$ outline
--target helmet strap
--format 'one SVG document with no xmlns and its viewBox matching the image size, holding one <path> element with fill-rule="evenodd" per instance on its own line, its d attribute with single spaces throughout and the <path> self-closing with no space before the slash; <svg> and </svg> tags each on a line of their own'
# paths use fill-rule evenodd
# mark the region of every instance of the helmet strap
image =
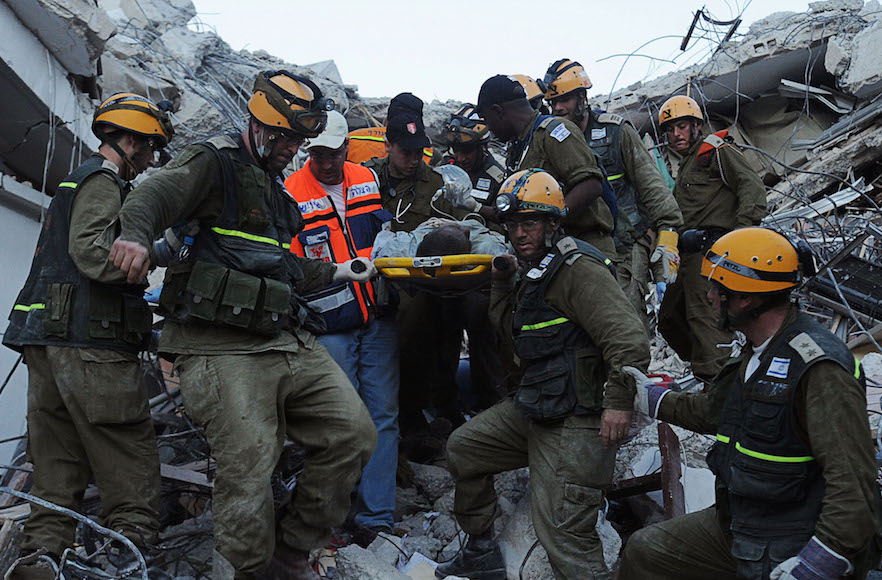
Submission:
<svg viewBox="0 0 882 580">
<path fill-rule="evenodd" d="M 248 137 L 251 150 L 260 167 L 265 171 L 267 170 L 267 166 L 269 154 L 266 150 L 266 145 L 263 145 L 257 148 L 254 132 L 254 126 L 255 122 L 253 118 L 249 123 L 248 130 Z"/>
<path fill-rule="evenodd" d="M 133 163 L 129 157 L 123 150 L 119 145 L 117 140 L 111 140 L 104 142 L 107 144 L 116 152 L 130 171 L 132 175 L 132 178 L 125 181 L 129 181 L 138 175 L 138 171 Z"/>
<path fill-rule="evenodd" d="M 574 112 L 574 120 L 577 125 L 581 125 L 589 113 L 587 101 L 587 91 L 584 89 L 578 89 L 577 102 L 576 108 Z"/>
</svg>

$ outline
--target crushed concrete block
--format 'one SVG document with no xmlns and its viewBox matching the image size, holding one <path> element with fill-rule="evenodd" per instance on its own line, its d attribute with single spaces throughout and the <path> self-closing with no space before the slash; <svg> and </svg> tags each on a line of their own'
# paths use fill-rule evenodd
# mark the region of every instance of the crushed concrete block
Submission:
<svg viewBox="0 0 882 580">
<path fill-rule="evenodd" d="M 395 530 L 397 534 L 412 536 L 420 536 L 425 534 L 425 529 L 424 525 L 425 521 L 425 512 L 421 512 L 407 517 L 396 523 Z"/>
<path fill-rule="evenodd" d="M 456 555 L 462 548 L 468 540 L 468 535 L 464 532 L 460 530 L 458 534 L 448 543 L 444 547 L 438 555 L 436 560 L 439 562 L 446 562 L 454 558 Z"/>
<path fill-rule="evenodd" d="M 378 559 L 387 564 L 395 567 L 399 561 L 399 557 L 404 555 L 403 541 L 400 537 L 390 534 L 379 534 L 375 540 L 369 545 L 368 550 L 376 555 Z"/>
<path fill-rule="evenodd" d="M 455 519 L 451 515 L 441 514 L 432 520 L 427 533 L 442 542 L 442 546 L 448 544 L 452 539 L 456 537 L 460 529 Z"/>
<path fill-rule="evenodd" d="M 870 27 L 863 30 L 853 37 L 850 63 L 845 72 L 838 81 L 840 86 L 844 91 L 859 97 L 868 98 L 882 92 L 882 71 L 879 67 L 879 63 L 882 59 L 882 24 L 876 23 Z"/>
<path fill-rule="evenodd" d="M 335 558 L 336 568 L 334 576 L 335 580 L 412 580 L 411 578 L 401 573 L 394 567 L 380 560 L 375 553 L 355 545 L 350 545 L 337 551 Z"/>
<path fill-rule="evenodd" d="M 857 11 L 862 9 L 864 4 L 863 0 L 821 0 L 823 1 L 811 2 L 809 4 L 809 9 L 814 13 L 819 13 L 837 11 Z"/>
<path fill-rule="evenodd" d="M 838 78 L 846 71 L 851 60 L 851 44 L 847 39 L 833 38 L 828 41 L 824 64 L 826 70 Z"/>
<path fill-rule="evenodd" d="M 396 490 L 396 507 L 394 513 L 394 517 L 395 521 L 400 521 L 406 517 L 422 511 L 428 511 L 431 504 L 427 502 L 417 489 L 413 487 L 404 488 L 398 487 Z"/>
<path fill-rule="evenodd" d="M 441 467 L 411 462 L 409 463 L 414 473 L 413 483 L 415 488 L 432 504 L 443 495 L 453 489 L 455 485 L 453 478 L 447 470 Z"/>
<path fill-rule="evenodd" d="M 434 537 L 425 535 L 419 536 L 405 536 L 403 539 L 403 548 L 408 557 L 418 552 L 431 558 L 435 559 L 442 550 L 443 546 L 442 542 L 438 539 Z"/>
<path fill-rule="evenodd" d="M 217 35 L 210 33 L 201 33 L 190 30 L 184 27 L 179 27 L 170 29 L 161 35 L 160 40 L 164 47 L 167 54 L 173 57 L 176 62 L 194 72 L 201 66 L 206 55 L 213 52 L 229 52 L 229 47 Z"/>
<path fill-rule="evenodd" d="M 455 489 L 451 489 L 434 502 L 432 509 L 442 514 L 452 515 L 454 503 Z"/>
<path fill-rule="evenodd" d="M 100 0 L 101 5 L 121 26 L 125 26 L 129 23 L 140 28 L 147 28 L 161 33 L 173 27 L 185 27 L 190 20 L 197 15 L 196 8 L 190 0 Z"/>
</svg>

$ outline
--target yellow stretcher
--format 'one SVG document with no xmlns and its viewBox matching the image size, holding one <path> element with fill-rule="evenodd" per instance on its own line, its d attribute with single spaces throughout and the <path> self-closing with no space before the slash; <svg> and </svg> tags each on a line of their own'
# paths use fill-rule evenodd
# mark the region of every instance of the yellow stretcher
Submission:
<svg viewBox="0 0 882 580">
<path fill-rule="evenodd" d="M 493 255 L 479 254 L 459 254 L 444 256 L 383 258 L 374 259 L 374 264 L 382 275 L 396 282 L 410 284 L 419 289 L 441 294 L 456 293 L 463 293 L 480 288 L 489 282 Z"/>
</svg>

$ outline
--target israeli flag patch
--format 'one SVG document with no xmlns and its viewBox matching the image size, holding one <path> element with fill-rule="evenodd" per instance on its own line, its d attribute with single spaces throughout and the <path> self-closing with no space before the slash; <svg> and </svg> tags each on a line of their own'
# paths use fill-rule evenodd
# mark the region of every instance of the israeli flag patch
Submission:
<svg viewBox="0 0 882 580">
<path fill-rule="evenodd" d="M 542 277 L 546 271 L 544 268 L 533 268 L 527 272 L 527 277 L 532 280 L 538 279 Z"/>
<path fill-rule="evenodd" d="M 601 128 L 593 128 L 591 131 L 591 140 L 598 140 L 606 138 L 607 134 L 607 131 L 605 127 Z"/>
<path fill-rule="evenodd" d="M 550 135 L 558 141 L 562 143 L 571 133 L 565 126 L 562 122 L 551 131 Z"/>
<path fill-rule="evenodd" d="M 773 357 L 767 372 L 767 376 L 783 379 L 786 379 L 788 375 L 789 367 L 791 360 L 788 358 Z"/>
<path fill-rule="evenodd" d="M 554 254 L 548 253 L 542 260 L 539 265 L 540 268 L 544 268 L 548 266 L 553 259 L 554 258 Z"/>
</svg>

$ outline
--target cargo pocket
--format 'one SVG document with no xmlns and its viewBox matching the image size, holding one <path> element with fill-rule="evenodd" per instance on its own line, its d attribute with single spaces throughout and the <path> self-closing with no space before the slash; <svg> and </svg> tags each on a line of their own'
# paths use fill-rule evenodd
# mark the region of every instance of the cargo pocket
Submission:
<svg viewBox="0 0 882 580">
<path fill-rule="evenodd" d="M 149 339 L 152 329 L 152 314 L 148 305 L 142 297 L 128 296 L 124 296 L 124 302 L 123 323 L 124 333 L 123 340 L 128 343 L 140 346 L 145 346 Z"/>
<path fill-rule="evenodd" d="M 520 386 L 516 394 L 515 405 L 527 418 L 542 421 L 557 419 L 567 416 L 572 413 L 576 405 L 576 398 L 574 389 L 569 387 L 569 378 L 570 373 L 567 365 L 565 355 L 560 355 L 549 360 L 531 363 L 522 377 Z"/>
<path fill-rule="evenodd" d="M 737 574 L 739 578 L 765 578 L 764 569 L 766 566 L 767 541 L 748 537 L 738 534 L 734 534 L 732 542 L 731 553 L 737 562 Z"/>
<path fill-rule="evenodd" d="M 230 326 L 241 328 L 247 328 L 251 325 L 261 288 L 261 278 L 233 270 L 229 270 L 219 308 L 216 315 L 217 321 Z"/>
<path fill-rule="evenodd" d="M 89 336 L 94 339 L 107 340 L 119 340 L 122 335 L 121 329 L 122 323 L 123 299 L 119 293 L 106 290 L 95 284 L 91 284 L 89 324 Z"/>
<path fill-rule="evenodd" d="M 780 440 L 781 425 L 787 409 L 787 405 L 754 400 L 749 402 L 746 408 L 744 430 L 754 438 L 771 443 Z"/>
<path fill-rule="evenodd" d="M 555 526 L 577 536 L 583 536 L 595 530 L 598 516 L 599 506 L 603 499 L 603 492 L 598 489 L 564 481 L 561 502 L 556 511 Z M 562 462 L 572 459 L 561 458 Z"/>
<path fill-rule="evenodd" d="M 206 262 L 197 262 L 187 283 L 187 290 L 190 296 L 190 314 L 194 318 L 208 322 L 214 321 L 220 300 L 221 290 L 226 279 L 229 269 L 219 265 Z"/>
<path fill-rule="evenodd" d="M 82 362 L 84 383 L 79 394 L 75 393 L 85 411 L 86 417 L 90 424 L 127 424 L 134 423 L 147 419 L 149 415 L 147 394 L 142 384 L 136 355 L 108 350 L 90 349 L 77 349 Z"/>
<path fill-rule="evenodd" d="M 266 278 L 262 280 L 264 285 L 263 291 L 262 304 L 258 309 L 258 313 L 255 318 L 253 328 L 254 332 L 262 335 L 273 336 L 279 333 L 280 329 L 287 326 L 290 309 L 291 290 L 289 286 L 282 282 Z"/>
<path fill-rule="evenodd" d="M 160 312 L 167 316 L 177 314 L 179 307 L 185 303 L 184 292 L 186 289 L 188 280 L 193 269 L 193 263 L 185 263 L 181 264 L 176 264 L 168 267 L 164 278 L 163 285 L 159 300 Z"/>
<path fill-rule="evenodd" d="M 794 463 L 772 462 L 748 456 L 735 450 L 730 467 L 728 485 L 730 493 L 747 498 L 767 502 L 799 502 L 805 499 L 807 487 L 805 481 L 808 475 L 807 463 Z"/>
<path fill-rule="evenodd" d="M 45 337 L 67 338 L 72 307 L 72 299 L 74 288 L 72 284 L 55 283 L 48 286 L 43 315 L 43 333 Z"/>
</svg>

